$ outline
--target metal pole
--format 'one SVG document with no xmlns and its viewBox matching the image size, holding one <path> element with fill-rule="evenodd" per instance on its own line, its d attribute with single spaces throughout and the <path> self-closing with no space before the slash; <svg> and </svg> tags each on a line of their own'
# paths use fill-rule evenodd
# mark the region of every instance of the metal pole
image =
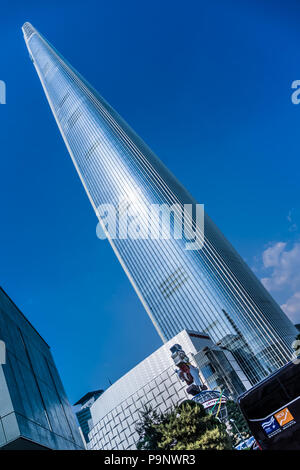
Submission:
<svg viewBox="0 0 300 470">
<path fill-rule="evenodd" d="M 230 422 L 233 423 L 233 424 L 236 429 L 239 436 L 242 442 L 243 439 L 237 426 L 234 420 L 232 419 L 230 419 Z"/>
</svg>

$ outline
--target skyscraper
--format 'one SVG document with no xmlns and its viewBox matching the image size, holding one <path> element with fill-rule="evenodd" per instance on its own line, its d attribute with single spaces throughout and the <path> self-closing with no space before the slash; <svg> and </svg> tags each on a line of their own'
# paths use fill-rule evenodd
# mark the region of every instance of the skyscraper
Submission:
<svg viewBox="0 0 300 470">
<path fill-rule="evenodd" d="M 185 328 L 205 332 L 216 342 L 222 341 L 222 338 L 238 334 L 246 348 L 244 371 L 253 383 L 287 362 L 291 354 L 291 344 L 296 334 L 295 328 L 257 278 L 206 213 L 204 219 L 204 245 L 198 249 L 186 249 L 186 237 L 154 238 L 143 239 L 136 237 L 127 238 L 107 236 L 114 251 L 163 341 L 168 340 Z M 99 218 L 99 206 L 112 203 L 118 210 L 119 217 L 133 206 L 139 204 L 146 209 L 144 219 L 146 227 L 151 206 L 164 204 L 170 208 L 174 207 L 174 221 L 178 215 L 178 209 L 187 204 L 196 207 L 197 202 L 117 113 L 97 92 L 29 23 L 24 23 L 23 32 L 28 50 L 65 143 L 92 205 Z M 197 229 L 198 221 L 195 210 L 189 214 L 192 229 Z M 249 363 L 254 355 L 257 359 L 257 373 L 253 374 Z M 118 203 L 125 200 L 124 207 Z"/>
<path fill-rule="evenodd" d="M 92 405 L 99 396 L 101 396 L 104 390 L 97 390 L 95 391 L 89 392 L 79 399 L 74 405 L 75 407 L 80 406 L 80 409 L 76 413 L 77 418 L 84 438 L 87 444 L 89 441 L 88 435 L 93 426 L 91 413 L 90 409 Z"/>
</svg>

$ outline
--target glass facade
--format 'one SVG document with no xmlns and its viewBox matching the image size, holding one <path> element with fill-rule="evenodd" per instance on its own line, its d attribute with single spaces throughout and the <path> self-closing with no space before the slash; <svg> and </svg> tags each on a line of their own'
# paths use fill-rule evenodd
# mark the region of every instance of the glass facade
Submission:
<svg viewBox="0 0 300 470">
<path fill-rule="evenodd" d="M 200 372 L 205 379 L 209 389 L 212 390 L 219 390 L 219 392 L 223 391 L 226 396 L 235 399 L 247 389 L 251 388 L 250 382 L 243 373 L 243 369 L 236 360 L 232 353 L 226 350 L 223 350 L 213 345 L 206 347 L 195 355 L 194 358 L 199 368 Z"/>
<path fill-rule="evenodd" d="M 197 250 L 186 250 L 186 239 L 109 239 L 111 245 L 163 341 L 168 340 L 184 328 L 206 332 L 216 343 L 235 335 L 243 350 L 239 357 L 245 373 L 253 384 L 287 362 L 291 355 L 291 344 L 296 334 L 296 329 L 250 269 L 206 213 L 204 219 L 204 246 Z M 185 203 L 195 205 L 196 201 L 118 114 L 85 80 L 29 23 L 25 23 L 23 31 L 28 50 L 65 143 L 96 214 L 100 204 L 113 204 L 117 207 L 120 200 L 128 201 L 128 206 L 138 203 L 147 208 L 154 204 L 182 207 Z M 197 225 L 196 214 L 190 214 L 193 228 Z M 231 348 L 231 343 L 227 341 L 227 347 Z"/>
<path fill-rule="evenodd" d="M 77 411 L 75 411 L 83 436 L 87 444 L 89 441 L 88 435 L 93 426 L 91 413 L 90 408 L 95 401 L 103 392 L 103 390 L 96 390 L 98 391 L 89 392 L 77 402 L 74 406 L 80 406 L 80 409 Z"/>
<path fill-rule="evenodd" d="M 46 448 L 60 450 L 72 450 L 84 448 L 74 416 L 55 365 L 48 345 L 42 338 L 2 289 L 0 289 L 0 337 L 6 346 L 6 362 L 0 366 L 0 447 L 11 449 L 36 448 Z"/>
</svg>

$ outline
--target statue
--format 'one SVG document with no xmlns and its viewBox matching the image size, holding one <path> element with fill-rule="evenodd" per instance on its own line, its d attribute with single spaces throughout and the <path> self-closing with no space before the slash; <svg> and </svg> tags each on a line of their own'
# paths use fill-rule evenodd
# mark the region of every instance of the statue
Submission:
<svg viewBox="0 0 300 470">
<path fill-rule="evenodd" d="M 191 364 L 188 357 L 182 348 L 180 344 L 176 344 L 170 348 L 172 354 L 172 358 L 176 366 L 179 368 L 175 370 L 181 381 L 185 381 L 188 386 L 186 390 L 188 394 L 195 396 L 203 390 L 208 388 L 201 382 L 199 374 L 199 370 Z"/>
</svg>

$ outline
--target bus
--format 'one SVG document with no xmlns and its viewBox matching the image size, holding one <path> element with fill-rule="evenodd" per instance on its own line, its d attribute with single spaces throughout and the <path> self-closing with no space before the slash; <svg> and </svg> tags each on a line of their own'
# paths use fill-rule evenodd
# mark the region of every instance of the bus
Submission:
<svg viewBox="0 0 300 470">
<path fill-rule="evenodd" d="M 238 403 L 251 431 L 259 446 L 263 450 L 300 450 L 300 361 L 296 360 L 288 363 L 277 371 L 238 397 Z"/>
</svg>

